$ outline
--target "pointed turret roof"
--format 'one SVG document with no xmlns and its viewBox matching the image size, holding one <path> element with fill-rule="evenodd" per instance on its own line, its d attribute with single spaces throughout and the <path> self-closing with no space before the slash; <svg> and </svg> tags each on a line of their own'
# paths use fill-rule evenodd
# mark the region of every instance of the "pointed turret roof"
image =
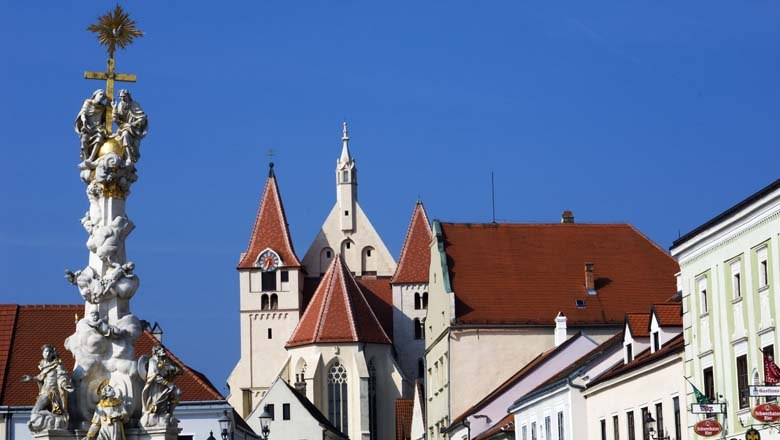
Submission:
<svg viewBox="0 0 780 440">
<path fill-rule="evenodd" d="M 244 269 L 256 267 L 256 260 L 262 251 L 269 248 L 278 254 L 281 260 L 281 265 L 285 267 L 297 267 L 302 266 L 296 255 L 291 240 L 285 213 L 277 184 L 272 162 L 269 166 L 269 173 L 247 249 L 241 256 L 237 269 Z"/>
<path fill-rule="evenodd" d="M 409 224 L 396 271 L 392 279 L 391 283 L 427 283 L 429 278 L 430 252 L 430 244 L 432 237 L 430 226 L 427 215 L 421 200 L 418 200 L 414 210 Z"/>
<path fill-rule="evenodd" d="M 319 343 L 356 342 L 390 344 L 390 339 L 383 329 L 357 282 L 342 259 L 341 255 L 337 254 L 322 279 L 287 345 L 291 347 Z"/>
</svg>

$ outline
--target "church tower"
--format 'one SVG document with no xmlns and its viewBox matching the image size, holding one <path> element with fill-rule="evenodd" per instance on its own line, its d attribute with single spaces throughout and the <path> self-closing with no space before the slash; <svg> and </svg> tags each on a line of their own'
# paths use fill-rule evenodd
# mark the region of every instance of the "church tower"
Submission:
<svg viewBox="0 0 780 440">
<path fill-rule="evenodd" d="M 391 277 L 395 271 L 396 264 L 394 259 L 359 204 L 357 197 L 357 171 L 356 162 L 350 151 L 347 125 L 345 121 L 343 125 L 341 154 L 337 160 L 336 175 L 336 202 L 303 259 L 303 263 L 308 277 L 321 277 L 327 270 L 336 254 L 340 254 L 352 273 L 358 277 Z"/>
<path fill-rule="evenodd" d="M 243 417 L 247 416 L 264 395 L 283 368 L 288 356 L 284 346 L 299 322 L 303 281 L 302 266 L 294 250 L 272 162 L 246 252 L 241 254 L 238 266 L 240 285 L 240 311 L 241 357 L 228 379 L 230 391 L 228 401 Z"/>
</svg>

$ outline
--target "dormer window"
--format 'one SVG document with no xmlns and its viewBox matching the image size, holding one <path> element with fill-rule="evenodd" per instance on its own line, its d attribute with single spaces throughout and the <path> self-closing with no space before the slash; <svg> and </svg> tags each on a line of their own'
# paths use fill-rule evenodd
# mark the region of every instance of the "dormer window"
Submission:
<svg viewBox="0 0 780 440">
<path fill-rule="evenodd" d="M 577 309 L 584 309 L 585 307 L 585 300 L 583 299 L 576 299 L 575 301 Z"/>
<path fill-rule="evenodd" d="M 625 347 L 626 363 L 632 362 L 633 358 L 633 346 L 630 342 L 629 344 L 625 345 Z"/>
<path fill-rule="evenodd" d="M 653 352 L 659 351 L 660 347 L 660 336 L 658 331 L 652 333 L 652 338 Z"/>
</svg>

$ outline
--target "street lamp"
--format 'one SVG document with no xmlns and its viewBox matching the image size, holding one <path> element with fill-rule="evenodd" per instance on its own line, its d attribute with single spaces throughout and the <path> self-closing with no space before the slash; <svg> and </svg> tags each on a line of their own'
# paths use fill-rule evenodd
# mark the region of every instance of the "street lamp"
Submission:
<svg viewBox="0 0 780 440">
<path fill-rule="evenodd" d="M 263 440 L 268 440 L 270 432 L 269 422 L 274 418 L 268 411 L 267 407 L 264 407 L 264 411 L 262 413 L 259 417 L 260 422 L 261 426 L 261 436 Z"/>
<path fill-rule="evenodd" d="M 646 431 L 650 434 L 650 437 L 654 440 L 669 440 L 671 436 L 663 436 L 663 432 L 659 433 L 655 433 L 654 425 L 656 421 L 649 412 L 646 415 L 644 422 Z"/>
<path fill-rule="evenodd" d="M 232 422 L 228 415 L 227 411 L 225 411 L 222 417 L 218 421 L 220 428 L 220 432 L 222 440 L 231 440 L 232 435 L 231 426 Z"/>
</svg>

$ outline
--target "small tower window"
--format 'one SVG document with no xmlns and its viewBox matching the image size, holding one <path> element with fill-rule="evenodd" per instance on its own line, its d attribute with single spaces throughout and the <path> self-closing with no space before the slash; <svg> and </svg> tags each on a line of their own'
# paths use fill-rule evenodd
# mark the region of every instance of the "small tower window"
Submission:
<svg viewBox="0 0 780 440">
<path fill-rule="evenodd" d="M 261 310 L 268 310 L 269 306 L 269 297 L 267 294 L 263 294 L 261 298 Z"/>
<path fill-rule="evenodd" d="M 276 281 L 276 271 L 272 271 L 268 272 L 263 272 L 261 278 L 261 290 L 265 292 L 277 290 Z"/>
<path fill-rule="evenodd" d="M 326 257 L 328 258 L 332 258 L 332 252 L 329 250 L 327 250 L 326 253 Z"/>
<path fill-rule="evenodd" d="M 349 176 L 348 171 L 344 170 L 343 172 L 342 170 L 342 183 L 348 183 L 349 181 Z"/>
<path fill-rule="evenodd" d="M 272 330 L 273 329 L 269 328 L 267 330 L 267 337 L 268 339 L 272 339 Z"/>
<path fill-rule="evenodd" d="M 424 374 L 424 362 L 422 358 L 420 358 L 418 359 L 417 368 L 417 377 L 419 378 L 423 378 Z"/>
<path fill-rule="evenodd" d="M 417 340 L 423 339 L 424 335 L 424 328 L 420 319 L 416 318 L 415 318 L 413 322 L 414 328 L 414 339 Z"/>
<path fill-rule="evenodd" d="M 428 306 L 428 292 L 423 292 L 422 297 L 422 309 L 423 309 L 427 310 Z"/>
<path fill-rule="evenodd" d="M 278 308 L 278 295 L 276 294 L 271 294 L 270 299 L 270 309 L 273 310 L 277 310 Z"/>
<path fill-rule="evenodd" d="M 344 213 L 345 216 L 348 216 L 349 215 L 349 211 L 347 210 L 345 210 Z"/>
<path fill-rule="evenodd" d="M 281 278 L 281 282 L 289 282 L 289 272 L 286 270 L 282 270 L 280 274 Z"/>
<path fill-rule="evenodd" d="M 422 308 L 421 301 L 421 294 L 420 296 L 419 292 L 415 292 L 414 297 L 414 308 L 415 310 L 419 310 Z"/>
</svg>

